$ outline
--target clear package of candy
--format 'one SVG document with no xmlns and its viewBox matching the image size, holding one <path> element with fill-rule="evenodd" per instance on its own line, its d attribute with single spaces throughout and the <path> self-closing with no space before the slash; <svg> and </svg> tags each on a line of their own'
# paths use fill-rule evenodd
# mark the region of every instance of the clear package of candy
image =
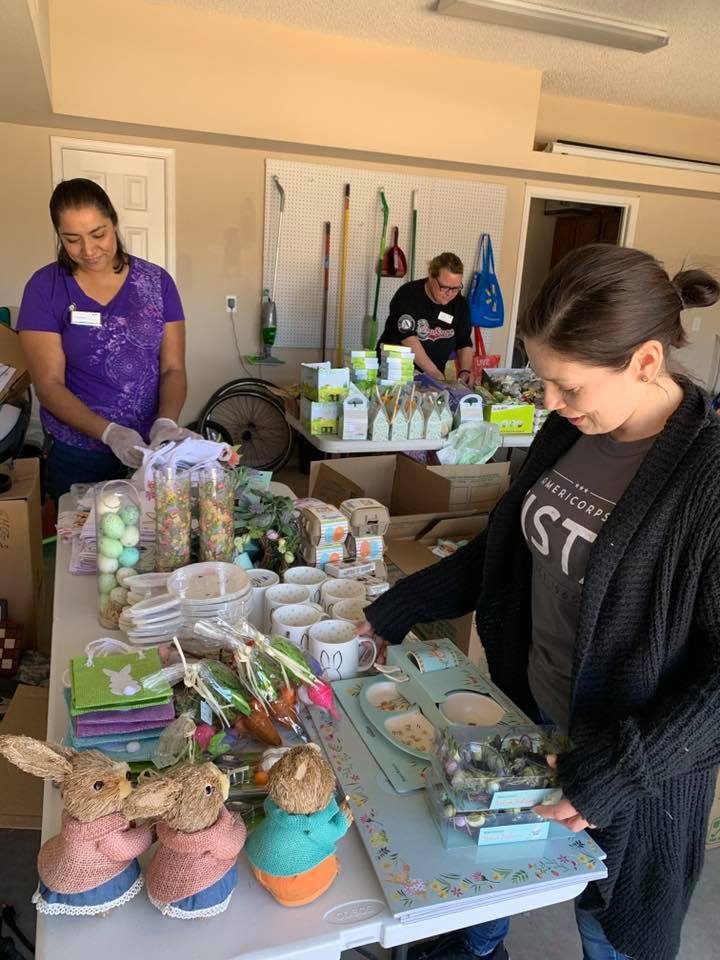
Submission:
<svg viewBox="0 0 720 960">
<path fill-rule="evenodd" d="M 435 748 L 437 769 L 444 781 L 449 795 L 456 809 L 463 812 L 470 811 L 527 809 L 537 804 L 557 802 L 562 796 L 556 772 L 547 764 L 546 755 L 567 751 L 569 744 L 556 728 L 530 725 L 502 725 L 487 727 L 450 725 L 436 733 Z"/>
<path fill-rule="evenodd" d="M 517 808 L 509 810 L 460 810 L 455 806 L 452 795 L 438 770 L 431 766 L 428 771 L 426 787 L 426 801 L 433 820 L 446 848 L 515 842 L 546 838 L 549 831 L 549 823 L 530 810 Z"/>
<path fill-rule="evenodd" d="M 136 574 L 140 556 L 140 525 L 141 513 L 139 492 L 129 481 L 113 480 L 98 485 L 95 494 L 95 516 L 97 551 L 97 572 L 99 621 L 102 626 L 111 629 L 117 629 L 120 615 L 127 601 L 128 590 L 125 585 L 126 578 Z"/>
<path fill-rule="evenodd" d="M 158 571 L 171 572 L 190 563 L 191 555 L 191 481 L 189 472 L 178 474 L 173 466 L 160 464 L 155 467 L 153 474 L 155 495 L 156 539 L 156 566 Z"/>
<path fill-rule="evenodd" d="M 234 473 L 218 466 L 206 468 L 199 472 L 198 483 L 199 547 L 201 561 L 216 561 L 231 562 L 235 551 L 234 512 L 236 485 L 236 478 Z"/>
</svg>

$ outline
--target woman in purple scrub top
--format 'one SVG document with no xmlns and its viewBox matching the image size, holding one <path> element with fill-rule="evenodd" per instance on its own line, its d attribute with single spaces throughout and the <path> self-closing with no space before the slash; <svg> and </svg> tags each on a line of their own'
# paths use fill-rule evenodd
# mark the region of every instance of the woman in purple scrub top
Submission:
<svg viewBox="0 0 720 960">
<path fill-rule="evenodd" d="M 17 325 L 41 408 L 41 421 L 51 444 L 48 460 L 48 485 L 57 499 L 75 482 L 92 482 L 124 476 L 143 462 L 139 447 L 151 446 L 192 435 L 176 424 L 186 397 L 184 313 L 175 283 L 163 268 L 126 253 L 118 232 L 118 216 L 106 193 L 96 182 L 79 178 L 58 183 L 50 200 L 50 214 L 58 241 L 57 260 L 35 272 L 25 287 Z"/>
</svg>

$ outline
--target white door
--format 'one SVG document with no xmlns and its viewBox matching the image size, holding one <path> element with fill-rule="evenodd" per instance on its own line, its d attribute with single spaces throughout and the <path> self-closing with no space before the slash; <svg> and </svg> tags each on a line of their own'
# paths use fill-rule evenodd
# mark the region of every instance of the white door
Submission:
<svg viewBox="0 0 720 960">
<path fill-rule="evenodd" d="M 174 274 L 174 151 L 115 143 L 76 140 L 52 137 L 53 184 L 78 176 L 95 181 L 107 192 L 118 214 L 121 234 L 128 252 L 162 266 Z"/>
</svg>

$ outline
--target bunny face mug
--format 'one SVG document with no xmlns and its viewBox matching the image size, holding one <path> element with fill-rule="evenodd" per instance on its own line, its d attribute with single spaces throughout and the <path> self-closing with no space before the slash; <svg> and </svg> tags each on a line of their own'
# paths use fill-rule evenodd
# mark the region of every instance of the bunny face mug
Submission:
<svg viewBox="0 0 720 960">
<path fill-rule="evenodd" d="M 357 637 L 353 624 L 347 621 L 330 619 L 315 623 L 308 631 L 308 648 L 310 653 L 320 664 L 323 669 L 323 677 L 329 681 L 350 679 L 367 670 L 373 665 L 377 656 L 377 649 L 374 641 L 366 637 Z"/>
</svg>

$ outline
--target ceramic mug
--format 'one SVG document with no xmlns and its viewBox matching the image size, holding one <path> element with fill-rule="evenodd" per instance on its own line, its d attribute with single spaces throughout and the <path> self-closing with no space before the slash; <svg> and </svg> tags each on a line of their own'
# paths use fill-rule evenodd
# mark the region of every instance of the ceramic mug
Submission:
<svg viewBox="0 0 720 960">
<path fill-rule="evenodd" d="M 438 647 L 433 649 L 411 652 L 408 656 L 421 673 L 438 671 L 448 669 L 457 666 L 459 662 L 458 658 L 452 649 L 444 647 Z"/>
<path fill-rule="evenodd" d="M 282 636 L 301 649 L 307 649 L 307 641 L 309 628 L 327 617 L 324 610 L 319 604 L 311 603 L 285 605 L 277 608 L 272 612 L 272 634 Z"/>
<path fill-rule="evenodd" d="M 346 600 L 340 600 L 334 603 L 332 609 L 332 616 L 336 619 L 348 621 L 356 625 L 365 621 L 365 610 L 372 602 L 366 599 L 362 600 L 358 599 L 348 599 Z"/>
<path fill-rule="evenodd" d="M 265 593 L 268 588 L 279 583 L 279 576 L 272 571 L 258 568 L 246 571 L 252 587 L 251 594 L 251 603 L 248 618 L 249 622 L 260 631 L 264 630 L 265 624 Z"/>
<path fill-rule="evenodd" d="M 319 602 L 320 598 L 320 589 L 323 583 L 328 579 L 326 574 L 319 568 L 308 566 L 296 566 L 288 569 L 283 576 L 284 583 L 299 584 L 311 588 L 311 594 L 310 598 L 312 602 Z"/>
<path fill-rule="evenodd" d="M 344 620 L 330 619 L 313 624 L 308 631 L 308 651 L 319 663 L 323 670 L 323 677 L 329 681 L 350 679 L 367 670 L 373 665 L 377 656 L 377 649 L 373 640 L 367 637 L 357 637 L 353 623 Z"/>
<path fill-rule="evenodd" d="M 268 588 L 265 593 L 265 603 L 264 632 L 268 633 L 272 626 L 272 615 L 275 609 L 282 606 L 293 604 L 305 604 L 310 602 L 311 587 L 295 584 L 278 583 Z"/>
<path fill-rule="evenodd" d="M 355 580 L 349 579 L 341 579 L 329 578 L 321 585 L 321 602 L 330 616 L 334 616 L 333 611 L 334 604 L 342 600 L 362 600 L 366 599 L 365 587 Z"/>
</svg>

